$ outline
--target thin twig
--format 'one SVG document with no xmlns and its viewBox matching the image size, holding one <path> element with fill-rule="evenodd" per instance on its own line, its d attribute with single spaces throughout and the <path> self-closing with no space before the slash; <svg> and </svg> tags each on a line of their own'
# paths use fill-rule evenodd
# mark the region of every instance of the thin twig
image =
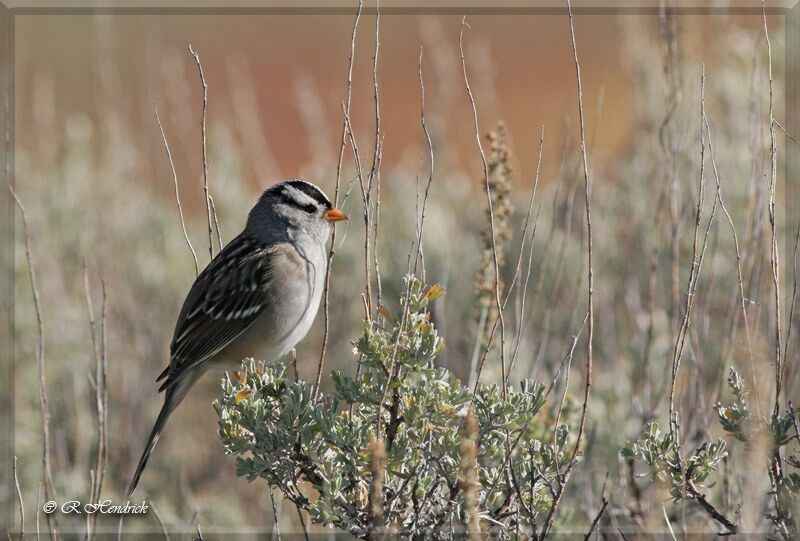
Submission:
<svg viewBox="0 0 800 541">
<path fill-rule="evenodd" d="M 698 196 L 696 207 L 691 266 L 688 279 L 683 317 L 679 329 L 676 334 L 671 367 L 669 406 L 670 432 L 678 443 L 676 425 L 675 393 L 678 370 L 680 366 L 685 340 L 690 325 L 694 297 L 699 277 L 700 265 L 698 261 L 700 229 L 705 198 L 705 143 L 703 119 L 704 109 L 704 89 L 705 75 L 703 70 L 700 87 L 700 107 L 701 111 L 700 134 L 700 166 Z M 680 462 L 680 456 L 677 452 L 678 456 Z"/>
<path fill-rule="evenodd" d="M 596 528 L 609 502 L 610 501 L 604 495 L 601 500 L 601 505 L 591 524 L 589 529 L 584 538 L 585 541 L 588 541 Z"/>
<path fill-rule="evenodd" d="M 720 206 L 730 226 L 735 247 L 737 263 L 737 275 L 739 291 L 739 300 L 745 328 L 745 334 L 748 350 L 748 362 L 752 386 L 754 393 L 754 398 L 760 412 L 761 409 L 752 343 L 748 316 L 746 308 L 748 303 L 745 294 L 744 283 L 741 262 L 741 255 L 738 237 L 733 220 L 724 202 L 722 195 L 721 177 L 716 163 L 710 127 L 707 116 L 703 108 L 702 116 L 702 120 L 705 126 L 706 134 L 711 162 L 715 177 L 717 198 L 719 198 Z M 763 418 L 763 411 L 761 415 Z"/>
<path fill-rule="evenodd" d="M 779 127 L 788 138 L 797 144 L 800 144 L 800 141 L 790 134 L 777 120 L 773 119 L 772 122 L 775 125 Z"/>
<path fill-rule="evenodd" d="M 493 482 L 485 492 L 488 497 L 492 495 L 497 485 L 510 462 L 513 453 L 523 436 L 528 432 L 528 428 L 535 418 L 535 416 L 529 419 L 519 432 L 514 442 L 507 449 L 504 461 L 503 466 L 499 471 Z M 578 332 L 573 336 L 573 340 L 571 345 L 568 349 L 556 374 L 552 382 L 546 391 L 544 397 L 548 397 L 555 384 L 559 374 L 565 363 L 570 366 L 579 337 L 586 323 L 586 317 Z M 568 371 L 567 376 L 567 381 L 565 387 L 565 396 L 566 394 L 566 387 L 568 387 Z M 554 425 L 558 427 L 558 420 Z M 562 408 L 563 406 L 563 398 L 562 400 Z M 549 487 L 552 493 L 552 488 Z"/>
<path fill-rule="evenodd" d="M 40 507 L 41 499 L 41 493 L 42 483 L 40 480 L 37 485 L 36 511 L 36 533 L 37 541 L 41 540 L 40 539 L 40 513 L 41 505 Z"/>
<path fill-rule="evenodd" d="M 43 446 L 42 461 L 45 489 L 45 496 L 47 500 L 58 499 L 54 486 L 50 461 L 50 418 L 46 387 L 45 350 L 45 335 L 42 311 L 33 258 L 30 234 L 26 211 L 20 199 L 11 185 L 9 184 L 8 188 L 20 212 L 23 223 L 26 258 L 28 265 L 30 283 L 37 323 L 37 346 L 38 382 L 40 405 L 42 416 L 42 426 Z M 47 522 L 51 537 L 55 538 L 57 534 L 54 515 L 50 512 L 47 516 Z"/>
<path fill-rule="evenodd" d="M 346 89 L 346 100 L 343 106 L 344 110 L 340 148 L 336 171 L 336 177 L 334 197 L 334 204 L 337 208 L 339 204 L 341 174 L 344 154 L 348 138 L 348 119 L 352 95 L 352 79 L 355 50 L 355 43 L 357 31 L 364 0 L 360 0 L 353 27 L 351 38 L 349 63 Z M 328 346 L 330 326 L 329 307 L 329 293 L 331 272 L 336 245 L 337 228 L 334 224 L 327 261 L 323 299 L 324 328 L 322 345 L 318 364 L 313 396 L 315 401 L 318 397 L 322 373 Z"/>
<path fill-rule="evenodd" d="M 208 173 L 206 139 L 206 123 L 207 101 L 208 86 L 205 79 L 201 62 L 198 54 L 192 48 L 190 43 L 187 48 L 195 60 L 197 67 L 202 89 L 202 110 L 201 125 L 202 147 L 203 173 L 203 186 L 207 216 L 207 220 L 209 251 L 210 259 L 213 259 L 213 232 L 212 225 L 215 218 L 212 217 L 212 210 L 208 182 Z"/>
<path fill-rule="evenodd" d="M 377 72 L 380 46 L 380 22 L 381 18 L 380 7 L 380 0 L 376 0 L 376 10 L 375 41 L 372 73 L 373 77 L 374 97 L 375 128 L 373 157 L 368 184 L 371 191 L 374 180 L 376 188 L 374 219 L 373 227 L 374 231 L 374 237 L 372 251 L 376 280 L 376 306 L 381 307 L 382 287 L 378 251 L 381 192 L 381 184 L 380 167 L 383 147 L 381 131 L 379 88 Z"/>
<path fill-rule="evenodd" d="M 100 336 L 98 337 L 90 286 L 88 268 L 84 259 L 83 266 L 83 279 L 92 346 L 92 355 L 95 367 L 94 384 L 98 429 L 97 452 L 95 467 L 92 471 L 92 479 L 90 501 L 95 502 L 100 500 L 106 469 L 108 449 L 107 422 L 107 391 L 106 387 L 107 371 L 106 306 L 107 300 L 106 283 L 102 278 L 101 323 Z M 88 540 L 92 536 L 97 515 L 93 513 L 87 513 L 86 524 Z"/>
<path fill-rule="evenodd" d="M 482 145 L 476 104 L 469 81 L 463 47 L 463 35 L 467 17 L 463 16 L 461 23 L 459 37 L 459 48 L 463 77 L 468 98 L 471 106 L 476 143 L 482 162 L 486 195 L 490 222 L 494 276 L 495 301 L 498 309 L 498 318 L 500 323 L 501 345 L 500 351 L 501 355 L 501 375 L 504 383 L 506 379 L 505 352 L 505 324 L 502 304 L 500 298 L 500 276 L 495 224 L 491 187 L 487 160 Z M 480 372 L 483 365 L 482 360 L 476 378 L 476 387 L 480 377 Z M 491 344 L 491 334 L 486 346 L 487 352 Z M 506 396 L 506 387 L 504 384 L 502 390 L 504 400 Z"/>
<path fill-rule="evenodd" d="M 793 326 L 798 287 L 798 276 L 797 257 L 800 246 L 800 224 L 799 222 L 796 234 L 792 262 L 793 276 L 793 282 L 792 293 L 788 317 L 787 330 L 783 351 L 783 362 L 784 372 L 788 367 L 787 360 L 788 353 Z"/>
<path fill-rule="evenodd" d="M 697 491 L 697 490 L 690 480 L 687 484 L 689 492 L 692 496 L 707 513 L 715 520 L 725 527 L 728 534 L 736 534 L 738 531 L 738 526 L 732 522 L 715 508 L 706 498 L 703 494 Z"/>
<path fill-rule="evenodd" d="M 705 70 L 703 65 L 700 84 L 700 168 L 697 207 L 696 207 L 693 251 L 684 307 L 684 315 L 677 334 L 673 352 L 670 386 L 669 421 L 670 433 L 673 439 L 675 448 L 675 456 L 682 478 L 688 478 L 682 455 L 682 450 L 678 416 L 674 401 L 677 376 L 685 343 L 685 339 L 691 324 L 691 316 L 701 271 L 707 248 L 709 235 L 721 197 L 718 185 L 715 195 L 710 214 L 701 246 L 699 242 L 699 232 L 705 198 L 705 156 L 706 140 L 703 120 L 705 113 L 704 100 Z M 688 482 L 680 485 L 684 497 Z"/>
<path fill-rule="evenodd" d="M 512 353 L 507 375 L 506 386 L 514 366 L 521 340 L 525 309 L 525 305 L 531 270 L 532 266 L 533 252 L 533 242 L 538 221 L 539 214 L 541 210 L 541 203 L 540 203 L 534 223 L 533 232 L 531 238 L 529 256 L 526 275 L 522 288 L 517 288 L 520 293 L 520 305 L 517 320 L 517 326 Z M 527 232 L 538 186 L 542 159 L 544 136 L 544 125 L 542 125 L 540 134 L 539 149 L 533 187 L 532 190 L 528 210 L 525 217 L 518 256 L 513 280 L 507 294 L 506 303 L 517 281 L 521 266 L 527 236 Z"/>
<path fill-rule="evenodd" d="M 298 516 L 302 531 L 304 535 L 304 540 L 309 541 L 309 537 L 304 517 L 303 517 L 301 509 L 299 505 L 295 502 L 295 507 L 297 511 Z"/>
<path fill-rule="evenodd" d="M 775 205 L 777 174 L 777 147 L 775 130 L 773 77 L 772 70 L 772 55 L 771 46 L 767 24 L 764 0 L 762 0 L 762 15 L 764 32 L 767 48 L 768 62 L 770 147 L 771 167 L 769 181 L 769 217 L 771 233 L 771 264 L 774 289 L 775 317 L 775 390 L 774 415 L 780 415 L 780 398 L 782 387 L 781 349 L 782 337 L 780 302 L 780 276 Z"/>
<path fill-rule="evenodd" d="M 362 214 L 364 222 L 365 231 L 364 242 L 364 256 L 365 290 L 364 297 L 366 304 L 366 320 L 371 322 L 373 310 L 371 269 L 370 261 L 371 247 L 371 238 L 370 233 L 372 226 L 371 210 L 372 208 L 371 187 L 365 178 L 359 149 L 354 131 L 351 122 L 349 112 L 345 109 L 343 104 L 343 111 L 347 134 L 350 144 L 356 171 L 356 177 L 361 191 L 362 201 Z"/>
<path fill-rule="evenodd" d="M 587 231 L 587 245 L 588 267 L 587 271 L 588 285 L 587 348 L 584 393 L 578 432 L 572 455 L 561 478 L 556 496 L 551 506 L 542 529 L 542 537 L 546 536 L 552 525 L 559 502 L 565 490 L 581 446 L 587 418 L 592 380 L 593 356 L 594 309 L 593 298 L 593 236 L 591 216 L 591 185 L 586 148 L 581 73 L 575 37 L 572 8 L 570 0 L 566 0 L 568 8 L 570 35 L 576 75 L 578 100 L 580 144 L 584 173 L 585 215 Z"/>
<path fill-rule="evenodd" d="M 769 122 L 771 166 L 769 181 L 769 203 L 768 208 L 771 236 L 771 255 L 770 259 L 774 290 L 775 328 L 775 395 L 773 413 L 773 417 L 779 417 L 781 406 L 782 376 L 782 328 L 780 298 L 780 272 L 775 204 L 777 176 L 777 146 L 775 130 L 773 77 L 772 68 L 772 54 L 766 16 L 765 2 L 762 0 L 762 17 L 765 39 L 767 47 L 769 96 Z M 775 509 L 775 515 L 774 522 L 781 532 L 784 538 L 789 539 L 788 526 L 794 522 L 784 504 L 780 495 L 782 491 L 783 479 L 782 461 L 779 446 L 774 446 L 770 463 L 770 476 L 772 484 Z"/>
<path fill-rule="evenodd" d="M 189 238 L 185 223 L 179 192 L 177 175 L 170 149 L 164 129 L 159 117 L 157 106 L 154 100 L 154 109 L 157 122 L 161 132 L 163 144 L 165 148 L 172 173 L 174 184 L 175 196 L 183 234 L 192 255 L 196 273 L 199 276 L 199 266 L 196 253 L 192 244 Z"/>
<path fill-rule="evenodd" d="M 434 168 L 435 162 L 432 141 L 426 122 L 425 115 L 425 88 L 423 78 L 422 64 L 423 56 L 423 49 L 421 45 L 418 64 L 420 91 L 420 121 L 429 155 L 429 170 L 428 181 L 426 186 L 419 216 L 417 242 L 417 253 L 414 259 L 414 268 L 413 273 L 416 274 L 417 268 L 417 260 L 422 256 L 423 252 L 422 241 L 426 207 L 433 178 Z M 425 278 L 424 275 L 424 263 L 423 266 L 423 283 Z"/>
<path fill-rule="evenodd" d="M 273 514 L 273 526 L 272 537 L 278 539 L 276 540 L 281 541 L 281 537 L 279 519 L 278 510 L 277 506 L 275 502 L 274 494 L 271 486 L 269 486 L 270 501 Z"/>
<path fill-rule="evenodd" d="M 25 524 L 25 520 L 23 500 L 18 477 L 17 472 L 17 458 L 15 454 L 12 465 L 13 475 L 16 491 L 20 521 L 19 539 L 21 540 L 24 538 Z"/>
<path fill-rule="evenodd" d="M 215 205 L 213 197 L 209 196 L 209 201 L 212 213 L 214 225 L 215 232 L 218 244 L 218 250 L 221 251 L 223 246 L 222 236 L 217 214 Z"/>
<path fill-rule="evenodd" d="M 170 536 L 159 512 L 157 507 L 151 499 L 148 503 L 149 503 L 153 510 L 157 521 L 162 531 L 162 533 L 166 541 L 170 541 Z"/>
<path fill-rule="evenodd" d="M 669 532 L 670 536 L 673 541 L 677 541 L 671 522 L 667 513 L 665 505 L 662 505 L 662 513 Z"/>
</svg>

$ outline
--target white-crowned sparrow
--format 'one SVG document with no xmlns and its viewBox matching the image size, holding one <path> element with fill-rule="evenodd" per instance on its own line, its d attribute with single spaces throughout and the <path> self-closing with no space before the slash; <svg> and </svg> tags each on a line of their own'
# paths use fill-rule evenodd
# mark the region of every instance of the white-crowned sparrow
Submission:
<svg viewBox="0 0 800 541">
<path fill-rule="evenodd" d="M 184 302 L 177 321 L 170 349 L 170 364 L 156 380 L 164 380 L 159 391 L 165 391 L 164 404 L 152 430 L 128 489 L 129 496 L 136 486 L 169 416 L 186 395 L 194 383 L 211 367 L 232 368 L 248 357 L 273 361 L 289 352 L 307 333 L 317 313 L 322 293 L 327 262 L 326 245 L 334 222 L 347 219 L 314 184 L 298 179 L 291 179 L 266 189 L 249 213 L 244 230 L 220 251 L 196 279 Z"/>
</svg>

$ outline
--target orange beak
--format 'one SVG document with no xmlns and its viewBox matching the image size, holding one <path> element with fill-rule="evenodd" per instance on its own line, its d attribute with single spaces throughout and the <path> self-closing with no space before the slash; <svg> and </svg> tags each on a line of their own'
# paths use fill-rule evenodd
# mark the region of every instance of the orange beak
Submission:
<svg viewBox="0 0 800 541">
<path fill-rule="evenodd" d="M 336 222 L 346 220 L 350 218 L 340 210 L 336 208 L 332 208 L 324 213 L 324 219 L 330 222 Z"/>
</svg>

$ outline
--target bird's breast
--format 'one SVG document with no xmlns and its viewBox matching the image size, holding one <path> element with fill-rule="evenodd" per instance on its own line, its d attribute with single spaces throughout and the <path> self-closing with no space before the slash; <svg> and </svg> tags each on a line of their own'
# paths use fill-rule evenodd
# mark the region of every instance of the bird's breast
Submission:
<svg viewBox="0 0 800 541">
<path fill-rule="evenodd" d="M 238 366 L 244 358 L 252 357 L 257 360 L 274 361 L 286 354 L 300 342 L 308 332 L 314 321 L 320 304 L 324 283 L 326 257 L 323 250 L 321 259 L 318 254 L 295 255 L 291 269 L 283 269 L 281 279 L 276 279 L 269 292 L 268 302 L 252 325 L 212 360 L 214 364 L 222 363 L 225 369 Z"/>
</svg>

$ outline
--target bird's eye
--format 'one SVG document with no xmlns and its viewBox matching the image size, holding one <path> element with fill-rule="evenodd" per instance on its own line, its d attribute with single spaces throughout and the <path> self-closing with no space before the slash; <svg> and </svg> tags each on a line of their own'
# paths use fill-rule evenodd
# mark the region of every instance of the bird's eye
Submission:
<svg viewBox="0 0 800 541">
<path fill-rule="evenodd" d="M 311 214 L 315 212 L 317 207 L 313 204 L 307 204 L 305 205 L 300 205 L 300 208 L 304 211 Z"/>
</svg>

